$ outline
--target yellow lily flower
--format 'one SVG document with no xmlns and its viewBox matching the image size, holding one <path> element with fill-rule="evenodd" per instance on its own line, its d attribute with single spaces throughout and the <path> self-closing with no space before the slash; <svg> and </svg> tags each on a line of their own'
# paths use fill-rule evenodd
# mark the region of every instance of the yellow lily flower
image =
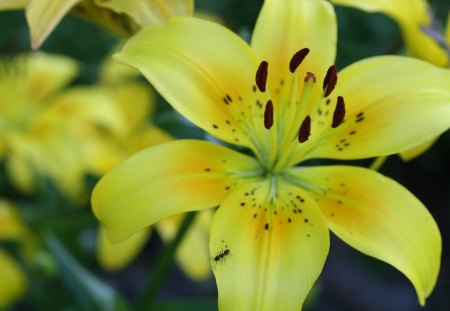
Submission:
<svg viewBox="0 0 450 311">
<path fill-rule="evenodd" d="M 367 12 L 376 12 L 385 14 L 397 22 L 401 29 L 407 50 L 411 56 L 421 59 L 442 67 L 450 67 L 450 13 L 447 22 L 447 28 L 444 35 L 439 29 L 434 29 L 432 10 L 426 0 L 397 0 L 393 1 L 387 0 L 330 0 L 333 4 L 352 7 L 360 9 Z M 403 160 L 408 161 L 413 159 L 425 152 L 431 147 L 438 138 L 437 137 L 428 141 L 423 144 L 398 154 Z"/>
<path fill-rule="evenodd" d="M 128 36 L 135 32 L 144 26 L 166 22 L 170 18 L 174 16 L 185 15 L 192 15 L 194 4 L 193 0 L 129 0 L 125 1 L 121 0 L 67 0 L 63 1 L 45 0 L 0 0 L 0 10 L 8 10 L 25 8 L 26 12 L 26 18 L 30 29 L 31 45 L 34 50 L 38 49 L 63 18 L 66 15 L 71 12 L 91 22 L 93 22 L 102 26 L 119 36 Z"/>
<path fill-rule="evenodd" d="M 167 25 L 146 28 L 130 39 L 116 58 L 138 69 L 173 107 L 195 124 L 223 141 L 250 149 L 256 158 L 213 143 L 195 140 L 173 141 L 141 151 L 103 177 L 93 190 L 92 203 L 94 214 L 103 224 L 111 241 L 120 241 L 164 218 L 187 211 L 202 210 L 218 206 L 211 225 L 210 244 L 211 261 L 217 283 L 220 310 L 298 310 L 321 271 L 329 249 L 329 229 L 357 250 L 391 264 L 404 274 L 415 287 L 421 305 L 434 287 L 440 266 L 441 236 L 434 220 L 422 203 L 398 183 L 372 170 L 345 165 L 315 166 L 304 165 L 307 160 L 318 158 L 349 160 L 394 154 L 415 146 L 450 128 L 450 72 L 418 60 L 396 56 L 377 57 L 358 62 L 343 70 L 338 77 L 334 65 L 336 42 L 336 19 L 332 6 L 323 0 L 266 0 L 258 19 L 250 46 L 226 28 L 210 22 L 188 17 L 172 19 Z"/>
<path fill-rule="evenodd" d="M 387 0 L 330 0 L 333 4 L 352 7 L 360 9 L 367 12 L 376 12 L 385 14 L 398 23 L 402 32 L 408 52 L 413 56 L 425 60 L 438 66 L 444 67 L 449 66 L 450 48 L 450 40 L 445 41 L 444 36 L 440 34 L 437 30 L 433 29 L 433 18 L 431 9 L 426 0 L 397 0 L 393 1 Z"/>
</svg>

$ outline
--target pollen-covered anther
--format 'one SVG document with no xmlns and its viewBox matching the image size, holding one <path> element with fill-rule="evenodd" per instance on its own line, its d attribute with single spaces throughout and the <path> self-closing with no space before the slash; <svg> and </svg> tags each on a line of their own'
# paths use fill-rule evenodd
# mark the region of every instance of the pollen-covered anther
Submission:
<svg viewBox="0 0 450 311">
<path fill-rule="evenodd" d="M 289 64 L 289 69 L 291 73 L 294 73 L 295 71 L 303 61 L 308 54 L 310 50 L 307 48 L 303 48 L 295 53 L 292 57 Z"/>
<path fill-rule="evenodd" d="M 337 102 L 333 115 L 333 119 L 331 127 L 333 128 L 337 128 L 343 121 L 345 117 L 346 112 L 344 100 L 342 96 L 338 96 L 337 98 Z"/>
<path fill-rule="evenodd" d="M 298 135 L 298 139 L 300 143 L 303 143 L 308 140 L 309 137 L 311 133 L 311 120 L 310 116 L 306 116 L 300 126 Z"/>
<path fill-rule="evenodd" d="M 255 78 L 256 84 L 258 88 L 261 92 L 265 92 L 268 73 L 268 62 L 266 61 L 262 61 L 259 66 L 257 70 Z"/>
<path fill-rule="evenodd" d="M 264 125 L 266 129 L 270 129 L 273 125 L 274 121 L 274 111 L 273 104 L 272 100 L 268 100 L 268 101 L 265 107 L 264 116 Z"/>
<path fill-rule="evenodd" d="M 315 83 L 316 83 L 316 78 L 315 74 L 311 72 L 307 72 L 305 76 L 304 82 L 306 83 L 311 80 Z"/>
<path fill-rule="evenodd" d="M 323 83 L 324 97 L 328 97 L 334 89 L 336 85 L 337 81 L 337 75 L 336 66 L 334 65 L 332 65 L 328 70 L 324 79 Z"/>
</svg>

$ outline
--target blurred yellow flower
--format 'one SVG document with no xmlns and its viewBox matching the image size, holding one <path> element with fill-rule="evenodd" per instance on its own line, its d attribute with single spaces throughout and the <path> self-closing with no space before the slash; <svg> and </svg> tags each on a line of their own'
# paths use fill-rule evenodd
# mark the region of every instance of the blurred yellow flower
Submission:
<svg viewBox="0 0 450 311">
<path fill-rule="evenodd" d="M 178 140 L 145 149 L 133 156 L 104 176 L 93 191 L 92 202 L 95 215 L 104 225 L 112 241 L 120 241 L 166 217 L 193 210 L 203 210 L 218 206 L 211 225 L 210 253 L 219 293 L 219 309 L 224 310 L 299 310 L 323 267 L 329 248 L 329 230 L 359 251 L 389 263 L 403 273 L 414 285 L 420 303 L 424 304 L 435 285 L 440 265 L 441 237 L 435 221 L 420 201 L 398 183 L 374 171 L 349 165 L 313 166 L 304 163 L 312 159 L 323 158 L 350 160 L 393 154 L 415 146 L 450 128 L 450 72 L 412 58 L 389 56 L 364 60 L 347 67 L 338 75 L 334 65 L 336 49 L 336 19 L 332 6 L 323 0 L 266 0 L 258 18 L 250 46 L 231 31 L 217 24 L 189 17 L 174 18 L 166 25 L 146 28 L 128 40 L 116 58 L 138 69 L 174 108 L 201 128 L 227 143 L 248 148 L 254 157 L 211 142 L 195 140 Z"/>
<path fill-rule="evenodd" d="M 132 34 L 142 27 L 153 24 L 163 23 L 174 16 L 185 15 L 192 15 L 194 4 L 194 0 L 83 0 L 66 0 L 62 1 L 48 0 L 0 0 L 0 10 L 15 9 L 25 8 L 27 21 L 30 29 L 31 45 L 33 49 L 38 49 L 49 35 L 59 23 L 65 15 L 71 12 L 91 22 L 96 23 L 106 28 L 119 36 L 128 36 Z"/>
<path fill-rule="evenodd" d="M 431 8 L 426 0 L 330 0 L 333 4 L 358 8 L 367 12 L 377 12 L 385 14 L 398 23 L 402 32 L 408 52 L 413 56 L 427 61 L 441 67 L 446 67 L 450 65 L 449 61 L 450 53 L 450 18 L 447 23 L 447 29 L 445 35 L 443 29 L 436 28 L 436 22 Z"/>
<path fill-rule="evenodd" d="M 411 56 L 424 60 L 441 67 L 450 67 L 450 11 L 448 16 L 446 30 L 440 29 L 434 19 L 433 12 L 431 8 L 426 0 L 330 0 L 333 4 L 358 8 L 367 12 L 377 12 L 385 14 L 397 22 L 401 29 L 407 50 Z M 400 153 L 400 157 L 406 161 L 413 159 L 425 152 L 431 147 L 438 138 L 438 136 L 418 146 Z"/>
<path fill-rule="evenodd" d="M 80 193 L 81 180 L 83 175 L 83 169 L 76 152 L 63 121 L 56 118 L 49 117 L 48 113 L 58 96 L 61 89 L 73 79 L 77 72 L 78 66 L 73 60 L 64 57 L 41 54 L 37 55 L 23 55 L 11 60 L 4 59 L 0 63 L 0 91 L 2 95 L 0 99 L 0 157 L 5 161 L 7 171 L 13 183 L 23 191 L 28 193 L 35 190 L 39 179 L 45 176 L 51 179 L 62 191 L 74 195 Z"/>
</svg>

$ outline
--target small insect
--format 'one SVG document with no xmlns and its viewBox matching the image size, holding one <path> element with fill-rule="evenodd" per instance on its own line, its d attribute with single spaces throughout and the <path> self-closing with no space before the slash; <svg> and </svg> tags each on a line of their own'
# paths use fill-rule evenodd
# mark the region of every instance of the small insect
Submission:
<svg viewBox="0 0 450 311">
<path fill-rule="evenodd" d="M 225 250 L 221 250 L 216 256 L 212 258 L 214 260 L 215 264 L 216 264 L 222 260 L 225 260 L 225 257 L 229 255 L 231 255 L 230 252 L 230 251 L 227 247 Z"/>
<path fill-rule="evenodd" d="M 229 249 L 225 249 L 220 252 L 214 257 L 214 261 L 218 262 L 219 261 L 223 259 L 228 255 L 230 254 L 230 250 Z"/>
</svg>

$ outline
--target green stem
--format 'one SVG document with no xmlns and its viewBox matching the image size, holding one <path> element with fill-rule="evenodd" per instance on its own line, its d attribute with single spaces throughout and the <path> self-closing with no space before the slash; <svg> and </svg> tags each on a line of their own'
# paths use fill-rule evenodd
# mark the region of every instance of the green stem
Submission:
<svg viewBox="0 0 450 311">
<path fill-rule="evenodd" d="M 184 217 L 182 221 L 175 237 L 164 249 L 155 266 L 154 272 L 139 300 L 137 306 L 136 311 L 140 311 L 151 310 L 152 305 L 154 302 L 155 297 L 166 277 L 173 262 L 176 250 L 195 218 L 196 212 L 189 212 Z"/>
<path fill-rule="evenodd" d="M 378 171 L 387 159 L 389 157 L 385 156 L 379 156 L 381 157 L 377 157 L 370 166 L 369 168 L 372 170 Z"/>
</svg>

